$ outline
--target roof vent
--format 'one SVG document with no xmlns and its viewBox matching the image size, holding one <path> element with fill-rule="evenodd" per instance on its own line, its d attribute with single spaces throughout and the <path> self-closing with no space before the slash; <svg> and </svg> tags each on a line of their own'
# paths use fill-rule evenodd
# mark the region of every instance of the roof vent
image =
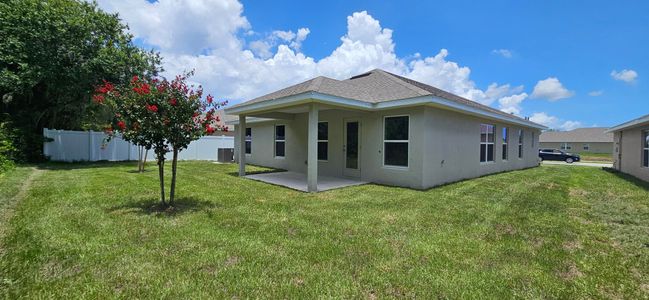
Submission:
<svg viewBox="0 0 649 300">
<path fill-rule="evenodd" d="M 373 72 L 368 72 L 366 73 L 354 76 L 348 79 L 351 80 L 364 77 L 368 76 Z"/>
</svg>

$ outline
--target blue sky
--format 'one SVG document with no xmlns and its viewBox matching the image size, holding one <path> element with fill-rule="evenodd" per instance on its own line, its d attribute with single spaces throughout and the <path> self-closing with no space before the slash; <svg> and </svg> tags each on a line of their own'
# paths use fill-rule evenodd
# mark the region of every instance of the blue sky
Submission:
<svg viewBox="0 0 649 300">
<path fill-rule="evenodd" d="M 190 68 L 196 68 L 196 80 L 217 96 L 237 102 L 320 75 L 341 79 L 372 68 L 378 67 L 428 83 L 494 107 L 525 116 L 554 128 L 567 129 L 582 126 L 609 126 L 649 113 L 649 40 L 649 1 L 639 1 L 568 1 L 329 1 L 325 2 L 204 0 L 186 1 L 102 0 L 99 5 L 106 10 L 119 12 L 142 47 L 159 49 L 163 55 L 168 75 Z"/>
</svg>

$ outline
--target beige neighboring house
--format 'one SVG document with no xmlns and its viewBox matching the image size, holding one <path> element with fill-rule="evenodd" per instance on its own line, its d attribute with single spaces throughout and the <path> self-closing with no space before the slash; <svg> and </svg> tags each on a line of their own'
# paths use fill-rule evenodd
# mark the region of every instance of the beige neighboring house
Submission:
<svg viewBox="0 0 649 300">
<path fill-rule="evenodd" d="M 644 116 L 610 128 L 608 132 L 613 133 L 615 146 L 614 157 L 614 168 L 620 171 L 634 176 L 649 182 L 649 115 Z"/>
<path fill-rule="evenodd" d="M 580 128 L 568 131 L 547 131 L 540 134 L 540 148 L 545 149 L 560 149 L 568 152 L 587 153 L 600 153 L 613 154 L 613 134 L 607 132 L 608 128 L 600 127 L 594 127 L 590 128 Z"/>
<path fill-rule="evenodd" d="M 337 80 L 321 76 L 225 109 L 227 114 L 239 116 L 235 124 L 235 154 L 240 166 L 240 175 L 245 176 L 245 163 L 288 170 L 303 177 L 306 191 L 318 191 L 319 177 L 351 179 L 382 184 L 423 189 L 446 183 L 493 173 L 538 166 L 538 136 L 546 127 L 410 79 L 376 69 L 344 80 Z"/>
<path fill-rule="evenodd" d="M 219 117 L 220 121 L 216 123 L 221 126 L 225 126 L 227 129 L 227 131 L 223 131 L 219 130 L 214 132 L 212 135 L 215 136 L 234 136 L 235 134 L 235 129 L 234 125 L 227 123 L 231 123 L 237 119 L 235 116 L 225 114 L 224 110 L 223 109 L 215 111 L 215 115 Z"/>
</svg>

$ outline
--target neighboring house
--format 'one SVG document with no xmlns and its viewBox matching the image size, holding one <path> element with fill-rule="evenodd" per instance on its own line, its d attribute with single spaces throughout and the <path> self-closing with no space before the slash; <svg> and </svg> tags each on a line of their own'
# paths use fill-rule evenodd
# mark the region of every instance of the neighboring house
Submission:
<svg viewBox="0 0 649 300">
<path fill-rule="evenodd" d="M 230 115 L 225 114 L 224 110 L 216 110 L 215 115 L 219 117 L 219 122 L 215 122 L 220 126 L 224 126 L 228 129 L 226 130 L 218 130 L 213 133 L 212 136 L 234 136 L 235 134 L 235 129 L 234 125 L 229 124 L 227 124 L 237 120 L 237 117 Z"/>
<path fill-rule="evenodd" d="M 577 152 L 581 153 L 585 152 L 594 153 L 604 153 L 613 154 L 613 133 L 607 133 L 607 128 L 599 127 L 594 127 L 592 128 L 580 128 L 568 131 L 549 131 L 541 133 L 540 138 L 540 148 L 559 149 L 571 152 Z"/>
<path fill-rule="evenodd" d="M 317 191 L 318 175 L 331 177 L 354 178 L 367 182 L 423 189 L 446 183 L 493 173 L 538 166 L 538 135 L 546 127 L 410 79 L 377 69 L 342 81 L 321 76 L 228 108 L 225 113 L 240 116 L 236 123 L 235 152 L 240 165 L 240 176 L 245 174 L 245 163 L 289 170 L 306 174 L 308 191 Z"/>
<path fill-rule="evenodd" d="M 615 146 L 614 155 L 614 168 L 622 172 L 627 173 L 649 182 L 649 115 L 644 116 L 610 128 L 608 132 L 613 133 Z"/>
</svg>

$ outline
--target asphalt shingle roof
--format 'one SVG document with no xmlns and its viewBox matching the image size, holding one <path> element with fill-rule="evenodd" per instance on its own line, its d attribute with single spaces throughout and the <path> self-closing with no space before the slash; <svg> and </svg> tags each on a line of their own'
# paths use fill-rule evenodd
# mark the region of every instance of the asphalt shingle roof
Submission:
<svg viewBox="0 0 649 300">
<path fill-rule="evenodd" d="M 243 103 L 234 106 L 231 108 L 297 95 L 308 92 L 314 92 L 371 103 L 376 103 L 425 96 L 433 96 L 511 118 L 529 122 L 531 121 L 501 111 L 426 84 L 378 69 L 354 76 L 345 80 L 337 80 L 322 76 L 317 77 L 295 85 L 258 97 Z"/>
<path fill-rule="evenodd" d="M 606 143 L 608 142 L 613 143 L 613 133 L 606 133 L 607 128 L 601 127 L 594 127 L 592 128 L 580 128 L 568 131 L 550 131 L 544 132 L 540 135 L 539 140 L 541 142 L 575 142 L 592 143 L 601 142 Z"/>
</svg>

